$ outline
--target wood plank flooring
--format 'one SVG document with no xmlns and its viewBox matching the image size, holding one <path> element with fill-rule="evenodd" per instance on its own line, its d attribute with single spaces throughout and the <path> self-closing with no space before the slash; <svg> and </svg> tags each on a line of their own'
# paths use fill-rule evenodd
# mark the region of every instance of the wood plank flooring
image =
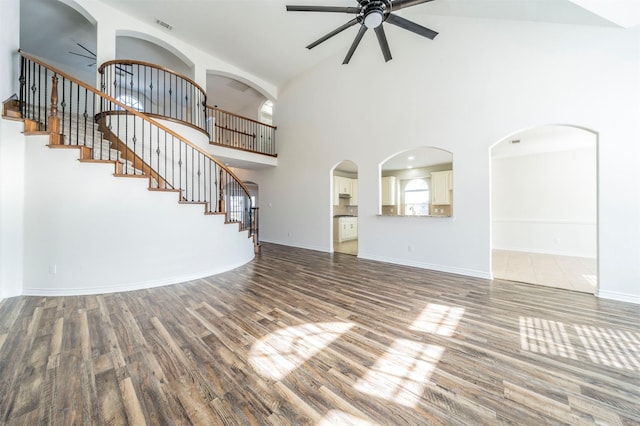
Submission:
<svg viewBox="0 0 640 426">
<path fill-rule="evenodd" d="M 15 425 L 55 424 L 260 425 L 445 425 L 640 424 L 640 306 L 598 299 L 592 295 L 503 281 L 483 280 L 363 260 L 350 255 L 322 253 L 264 243 L 261 254 L 253 262 L 229 272 L 193 282 L 147 290 L 92 296 L 60 297 L 18 297 L 0 301 L 0 424 Z"/>
</svg>

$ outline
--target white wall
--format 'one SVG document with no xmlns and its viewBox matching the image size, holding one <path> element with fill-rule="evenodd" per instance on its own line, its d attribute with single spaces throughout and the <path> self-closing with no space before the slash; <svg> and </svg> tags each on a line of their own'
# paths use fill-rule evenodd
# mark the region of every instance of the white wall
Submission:
<svg viewBox="0 0 640 426">
<path fill-rule="evenodd" d="M 574 256 L 597 257 L 597 205 L 596 149 L 594 140 L 593 148 L 492 159 L 492 245 L 497 249 L 522 251 Z"/>
<path fill-rule="evenodd" d="M 342 53 L 295 79 L 280 91 L 276 121 L 278 125 L 278 168 L 249 174 L 261 187 L 261 235 L 263 240 L 330 251 L 331 167 L 346 158 L 357 163 L 359 183 L 359 256 L 484 277 L 490 276 L 490 146 L 519 130 L 550 124 L 569 124 L 595 130 L 599 137 L 599 274 L 600 296 L 640 302 L 640 119 L 639 30 L 632 30 L 566 25 L 421 16 L 420 22 L 441 32 L 433 42 L 389 25 L 387 33 L 394 59 L 385 65 L 373 34 L 366 35 L 349 65 L 341 66 Z M 428 218 L 378 217 L 379 164 L 394 153 L 426 144 L 453 152 L 455 176 L 454 218 Z M 345 51 L 352 39 L 344 37 Z"/>
<path fill-rule="evenodd" d="M 0 117 L 0 299 L 19 295 L 22 290 L 22 263 L 23 255 L 22 251 L 24 151 L 24 142 L 23 137 L 19 132 L 22 128 L 22 123 L 5 120 Z M 17 51 L 19 47 L 19 0 L 3 0 L 0 4 L 2 11 L 0 15 L 0 101 L 3 101 L 18 91 L 18 60 Z"/>
<path fill-rule="evenodd" d="M 78 162 L 78 150 L 47 148 L 48 138 L 43 136 L 30 136 L 26 145 L 24 294 L 31 295 L 87 294 L 137 289 L 181 282 L 212 275 L 237 267 L 251 260 L 254 256 L 252 241 L 247 231 L 239 232 L 238 224 L 224 224 L 224 215 L 204 215 L 204 206 L 179 204 L 177 193 L 147 191 L 148 180 L 136 178 L 115 178 L 113 165 Z"/>
</svg>

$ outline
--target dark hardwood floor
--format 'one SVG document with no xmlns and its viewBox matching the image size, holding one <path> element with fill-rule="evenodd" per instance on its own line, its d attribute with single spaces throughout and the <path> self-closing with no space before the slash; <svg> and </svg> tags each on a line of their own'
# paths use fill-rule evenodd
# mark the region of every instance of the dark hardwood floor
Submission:
<svg viewBox="0 0 640 426">
<path fill-rule="evenodd" d="M 96 296 L 11 298 L 0 302 L 0 423 L 14 425 L 56 424 L 263 425 L 362 425 L 599 424 L 622 425 L 640 424 L 640 306 L 598 299 L 591 295 L 502 281 L 489 281 L 358 259 L 351 255 L 321 253 L 265 243 L 261 256 L 241 268 L 210 278 L 154 289 Z"/>
</svg>

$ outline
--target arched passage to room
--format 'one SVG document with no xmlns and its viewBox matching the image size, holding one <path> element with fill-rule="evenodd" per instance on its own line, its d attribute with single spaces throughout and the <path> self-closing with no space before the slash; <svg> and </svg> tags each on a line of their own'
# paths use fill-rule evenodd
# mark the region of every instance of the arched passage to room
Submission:
<svg viewBox="0 0 640 426">
<path fill-rule="evenodd" d="M 563 125 L 547 125 L 514 133 L 491 147 L 491 209 L 492 271 L 493 277 L 589 293 L 595 293 L 597 285 L 597 134 L 581 128 Z"/>
<path fill-rule="evenodd" d="M 333 168 L 331 182 L 332 204 L 331 208 L 332 214 L 332 230 L 333 248 L 334 252 L 357 255 L 358 251 L 358 169 L 356 164 L 346 159 Z"/>
</svg>

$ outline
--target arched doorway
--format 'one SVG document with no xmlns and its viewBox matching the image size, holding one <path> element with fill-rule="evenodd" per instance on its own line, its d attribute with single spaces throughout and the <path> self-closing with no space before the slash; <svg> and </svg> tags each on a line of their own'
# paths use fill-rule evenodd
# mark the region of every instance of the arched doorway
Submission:
<svg viewBox="0 0 640 426">
<path fill-rule="evenodd" d="M 595 294 L 597 286 L 597 135 L 593 132 L 570 126 L 549 125 L 518 132 L 502 140 L 491 148 L 491 206 L 492 272 L 494 278 L 504 279 Z"/>
<path fill-rule="evenodd" d="M 353 255 L 358 255 L 358 172 L 357 165 L 350 161 L 343 161 L 336 166 L 332 173 L 331 185 L 332 201 L 331 209 L 332 213 L 332 231 L 333 251 Z"/>
</svg>

